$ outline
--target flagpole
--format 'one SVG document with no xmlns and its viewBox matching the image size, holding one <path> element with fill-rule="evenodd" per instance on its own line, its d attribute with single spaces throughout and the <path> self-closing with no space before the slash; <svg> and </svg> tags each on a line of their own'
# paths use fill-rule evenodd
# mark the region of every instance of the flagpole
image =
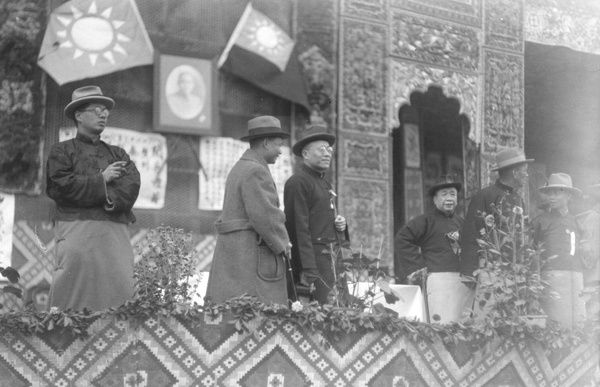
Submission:
<svg viewBox="0 0 600 387">
<path fill-rule="evenodd" d="M 252 2 L 249 2 L 246 7 L 237 24 L 226 46 L 217 63 L 217 68 L 221 68 L 227 59 L 228 55 L 239 36 L 240 36 L 241 32 L 253 9 L 252 6 Z"/>
</svg>

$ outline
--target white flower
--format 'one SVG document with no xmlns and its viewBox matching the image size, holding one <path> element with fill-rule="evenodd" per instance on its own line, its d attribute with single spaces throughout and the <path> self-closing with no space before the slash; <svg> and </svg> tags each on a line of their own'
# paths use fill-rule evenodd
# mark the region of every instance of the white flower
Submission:
<svg viewBox="0 0 600 387">
<path fill-rule="evenodd" d="M 49 313 L 52 314 L 56 314 L 60 312 L 58 307 L 54 306 L 50 308 Z"/>
<path fill-rule="evenodd" d="M 523 213 L 523 208 L 519 206 L 515 206 L 513 209 L 513 212 L 518 215 L 522 215 Z"/>
<path fill-rule="evenodd" d="M 296 301 L 292 303 L 292 307 L 291 307 L 294 312 L 299 312 L 303 310 L 303 305 L 300 301 Z"/>
<path fill-rule="evenodd" d="M 495 222 L 494 217 L 492 214 L 490 214 L 485 217 L 485 222 L 486 226 L 491 228 L 495 226 Z"/>
</svg>

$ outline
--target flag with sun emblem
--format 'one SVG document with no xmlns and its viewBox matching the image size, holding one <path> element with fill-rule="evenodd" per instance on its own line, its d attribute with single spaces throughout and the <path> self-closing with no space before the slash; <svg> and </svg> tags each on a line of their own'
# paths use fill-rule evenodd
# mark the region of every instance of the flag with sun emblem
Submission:
<svg viewBox="0 0 600 387">
<path fill-rule="evenodd" d="M 153 48 L 134 0 L 72 0 L 58 7 L 51 13 L 38 58 L 38 64 L 60 85 L 77 80 L 94 77 L 134 67 L 153 63 Z"/>
<path fill-rule="evenodd" d="M 271 93 L 308 108 L 308 99 L 300 65 L 295 47 L 295 42 L 275 23 L 262 13 L 257 11 L 248 3 L 223 52 L 217 62 L 217 66 Z"/>
</svg>

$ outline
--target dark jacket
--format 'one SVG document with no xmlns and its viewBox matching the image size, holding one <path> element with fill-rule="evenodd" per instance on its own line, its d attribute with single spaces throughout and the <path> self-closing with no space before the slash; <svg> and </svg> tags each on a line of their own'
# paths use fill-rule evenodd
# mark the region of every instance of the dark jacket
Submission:
<svg viewBox="0 0 600 387">
<path fill-rule="evenodd" d="M 583 268 L 582 263 L 579 257 L 579 246 L 581 233 L 579 224 L 574 216 L 568 213 L 563 216 L 557 211 L 552 210 L 541 214 L 532 221 L 533 240 L 542 250 L 541 254 L 542 262 L 549 257 L 556 256 L 549 260 L 541 268 L 541 270 L 564 270 L 581 272 Z"/>
<path fill-rule="evenodd" d="M 56 202 L 57 208 L 56 220 L 62 221 L 85 220 L 106 220 L 124 223 L 130 223 L 136 220 L 131 210 L 138 196 L 140 187 L 140 175 L 135 165 L 130 159 L 128 154 L 122 148 L 108 144 L 100 140 L 93 140 L 79 132 L 75 138 L 55 144 L 50 151 L 47 163 L 47 195 Z M 115 161 L 127 161 L 127 166 L 125 175 L 106 184 L 102 175 L 102 171 Z"/>
<path fill-rule="evenodd" d="M 233 167 L 227 176 L 222 214 L 215 225 L 218 233 L 217 242 L 211 267 L 207 291 L 207 295 L 214 302 L 221 303 L 232 297 L 246 293 L 257 296 L 262 302 L 269 303 L 287 304 L 287 291 L 284 262 L 282 254 L 289 242 L 285 226 L 285 215 L 279 207 L 279 200 L 274 182 L 265 160 L 252 149 L 248 149 Z"/>
<path fill-rule="evenodd" d="M 427 266 L 429 272 L 459 272 L 460 256 L 452 249 L 451 235 L 459 237 L 464 220 L 457 215 L 449 217 L 444 213 L 436 209 L 429 213 L 416 217 L 403 226 L 397 234 L 394 241 L 394 265 L 396 277 L 403 281 L 410 274 Z M 455 243 L 459 243 L 457 238 Z"/>
<path fill-rule="evenodd" d="M 503 230 L 502 221 L 493 210 L 492 206 L 499 206 L 502 202 L 502 214 L 507 217 L 514 206 L 518 206 L 524 209 L 524 203 L 522 197 L 511 187 L 505 185 L 498 180 L 494 184 L 481 190 L 472 197 L 464 223 L 461 241 L 461 260 L 460 271 L 462 275 L 473 276 L 473 272 L 479 268 L 479 252 L 481 249 L 476 239 L 481 237 L 481 229 L 485 230 L 485 222 L 483 214 L 494 214 L 495 224 Z"/>
</svg>

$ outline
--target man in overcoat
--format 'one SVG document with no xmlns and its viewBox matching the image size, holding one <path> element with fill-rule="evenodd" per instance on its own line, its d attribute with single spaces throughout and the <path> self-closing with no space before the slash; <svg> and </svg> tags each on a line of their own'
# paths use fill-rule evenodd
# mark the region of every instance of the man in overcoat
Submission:
<svg viewBox="0 0 600 387">
<path fill-rule="evenodd" d="M 461 241 L 461 260 L 460 271 L 463 276 L 473 277 L 475 272 L 480 266 L 480 252 L 482 249 L 476 240 L 481 237 L 481 232 L 486 229 L 486 222 L 493 224 L 501 230 L 506 230 L 505 220 L 516 207 L 520 208 L 524 214 L 524 201 L 519 191 L 527 184 L 528 176 L 528 164 L 535 160 L 527 159 L 522 151 L 517 148 L 509 148 L 498 152 L 496 156 L 496 167 L 491 171 L 497 171 L 499 176 L 494 184 L 480 190 L 471 199 L 465 219 Z M 475 314 L 481 317 L 490 306 L 489 304 L 482 309 L 476 301 L 474 310 Z M 489 281 L 485 277 L 479 276 L 478 281 Z M 477 284 L 473 283 L 470 287 L 475 288 Z M 502 217 L 494 209 L 500 210 Z"/>
<path fill-rule="evenodd" d="M 250 142 L 250 147 L 229 172 L 226 182 L 222 213 L 215 225 L 218 233 L 216 245 L 207 287 L 207 298 L 216 303 L 221 303 L 233 297 L 246 293 L 256 296 L 261 302 L 287 305 L 286 265 L 283 254 L 289 251 L 291 246 L 285 226 L 285 215 L 279 207 L 279 198 L 268 164 L 274 164 L 280 154 L 284 139 L 289 137 L 289 133 L 283 132 L 279 119 L 269 116 L 260 116 L 248 121 L 248 134 L 240 139 Z"/>
<path fill-rule="evenodd" d="M 286 216 L 286 226 L 292 242 L 292 267 L 294 268 L 295 282 L 307 286 L 314 284 L 315 288 L 314 298 L 322 304 L 328 303 L 330 294 L 336 285 L 332 262 L 332 245 L 336 251 L 344 240 L 349 240 L 345 218 L 337 213 L 335 204 L 336 196 L 332 186 L 325 178 L 325 172 L 329 167 L 332 160 L 335 136 L 328 133 L 324 127 L 314 125 L 306 129 L 299 140 L 293 145 L 292 150 L 295 155 L 302 158 L 302 163 L 296 172 L 286 182 L 284 190 L 284 208 Z M 338 294 L 343 294 L 345 289 L 338 289 Z"/>
</svg>

